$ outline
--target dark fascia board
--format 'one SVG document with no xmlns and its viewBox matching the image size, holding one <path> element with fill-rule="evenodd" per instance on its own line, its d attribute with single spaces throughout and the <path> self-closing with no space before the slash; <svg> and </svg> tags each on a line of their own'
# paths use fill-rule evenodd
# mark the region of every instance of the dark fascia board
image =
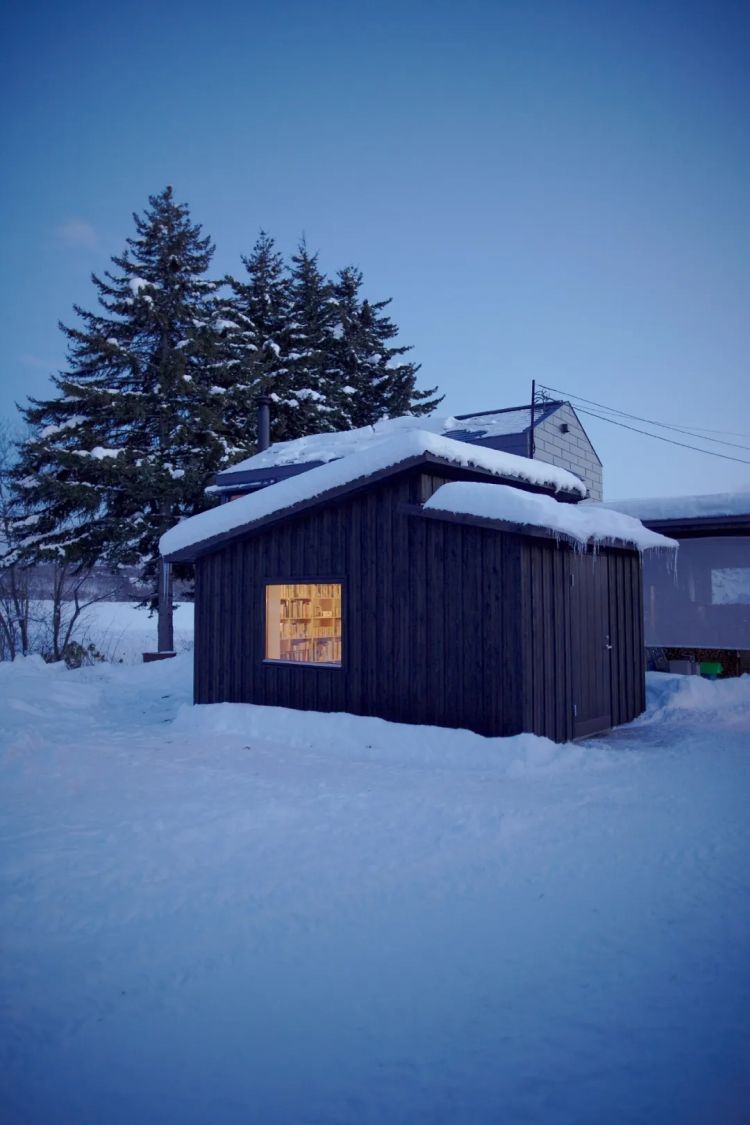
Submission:
<svg viewBox="0 0 750 1125">
<path fill-rule="evenodd" d="M 743 515 L 704 516 L 663 519 L 654 519 L 642 518 L 641 522 L 649 529 L 677 539 L 684 538 L 750 536 L 750 514 Z"/>
<path fill-rule="evenodd" d="M 426 509 L 418 505 L 403 505 L 402 510 L 409 515 L 456 524 L 483 527 L 501 532 L 517 534 L 523 537 L 560 541 L 577 550 L 581 551 L 581 542 L 568 534 L 538 527 L 464 513 L 457 513 L 436 509 Z M 584 550 L 598 552 L 604 549 L 616 549 L 638 554 L 637 548 L 633 544 L 617 538 L 608 538 L 593 543 L 589 541 Z"/>
<path fill-rule="evenodd" d="M 228 489 L 237 485 L 254 484 L 264 487 L 319 466 L 325 462 L 319 461 L 311 461 L 286 465 L 274 466 L 251 470 L 245 470 L 236 472 L 228 469 L 217 474 L 213 485 L 218 489 Z"/>
<path fill-rule="evenodd" d="M 581 498 L 577 495 L 565 492 L 553 493 L 553 490 L 493 474 L 478 468 L 465 468 L 431 453 L 424 453 L 412 457 L 352 482 L 337 486 L 317 495 L 294 504 L 164 556 L 165 560 L 171 562 L 190 562 L 216 551 L 231 542 L 264 529 L 272 524 L 290 519 L 312 509 L 371 488 L 386 479 L 419 468 L 438 468 L 447 475 L 466 480 L 476 480 L 491 483 L 511 485 L 525 491 L 554 495 L 565 502 L 577 503 Z"/>
</svg>

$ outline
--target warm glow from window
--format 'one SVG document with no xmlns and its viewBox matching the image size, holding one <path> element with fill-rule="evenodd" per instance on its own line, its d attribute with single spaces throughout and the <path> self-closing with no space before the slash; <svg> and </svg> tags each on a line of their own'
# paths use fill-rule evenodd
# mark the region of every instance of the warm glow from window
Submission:
<svg viewBox="0 0 750 1125">
<path fill-rule="evenodd" d="M 342 588 L 340 583 L 296 583 L 266 586 L 266 637 L 265 658 L 271 660 L 320 665 L 340 665 L 342 653 L 342 619 L 341 614 Z"/>
</svg>

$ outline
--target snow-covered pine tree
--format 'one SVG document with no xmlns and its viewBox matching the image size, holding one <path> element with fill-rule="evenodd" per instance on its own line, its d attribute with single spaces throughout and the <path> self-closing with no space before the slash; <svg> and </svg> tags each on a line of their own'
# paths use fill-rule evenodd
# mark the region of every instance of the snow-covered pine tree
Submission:
<svg viewBox="0 0 750 1125">
<path fill-rule="evenodd" d="M 288 398 L 290 378 L 288 358 L 289 348 L 289 286 L 282 257 L 276 250 L 273 238 L 262 230 L 249 255 L 241 257 L 247 275 L 243 280 L 227 277 L 231 294 L 217 298 L 215 325 L 221 334 L 225 367 L 231 380 L 225 404 L 224 415 L 227 435 L 236 452 L 245 452 L 257 442 L 257 422 L 255 401 L 259 393 L 273 394 L 279 404 Z M 285 415 L 279 409 L 272 411 L 272 440 L 282 440 L 287 436 Z"/>
<path fill-rule="evenodd" d="M 28 556 L 87 564 L 97 561 L 140 564 L 144 577 L 159 585 L 159 649 L 171 649 L 171 597 L 159 559 L 158 542 L 162 533 L 180 519 L 206 507 L 205 486 L 224 460 L 226 444 L 222 432 L 223 401 L 229 382 L 216 345 L 212 300 L 217 284 L 205 277 L 214 250 L 211 242 L 191 220 L 187 205 L 175 203 L 171 186 L 151 198 L 143 215 L 134 215 L 136 233 L 121 256 L 112 258 L 115 269 L 92 277 L 101 310 L 92 313 L 75 305 L 80 327 L 61 327 L 68 341 L 67 369 L 52 378 L 59 395 L 46 401 L 32 400 L 22 412 L 34 435 L 23 445 L 15 476 L 20 493 L 33 512 L 22 546 Z"/>
<path fill-rule="evenodd" d="M 398 334 L 398 327 L 381 311 L 390 303 L 390 299 L 374 303 L 361 299 L 362 273 L 353 266 L 339 271 L 333 291 L 337 312 L 336 348 L 339 388 L 337 407 L 344 427 L 354 428 L 373 424 L 383 418 L 391 418 L 409 414 L 419 416 L 430 413 L 443 399 L 435 396 L 437 387 L 422 391 L 416 389 L 416 375 L 420 366 L 400 359 L 412 348 L 392 346 L 392 342 Z"/>
<path fill-rule="evenodd" d="M 289 376 L 286 388 L 271 388 L 273 402 L 272 415 L 276 415 L 278 429 L 285 439 L 348 428 L 340 407 L 340 379 L 336 333 L 337 311 L 332 287 L 319 268 L 317 254 L 310 253 L 303 238 L 292 260 L 289 285 L 289 331 L 290 337 Z"/>
</svg>

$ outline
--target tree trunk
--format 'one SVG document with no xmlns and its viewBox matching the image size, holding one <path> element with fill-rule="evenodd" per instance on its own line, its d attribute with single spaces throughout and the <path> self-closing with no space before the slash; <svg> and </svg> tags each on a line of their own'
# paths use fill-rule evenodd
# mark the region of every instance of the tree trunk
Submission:
<svg viewBox="0 0 750 1125">
<path fill-rule="evenodd" d="M 158 652 L 174 652 L 173 618 L 172 589 L 172 569 L 171 564 L 160 558 L 159 562 L 158 579 Z"/>
</svg>

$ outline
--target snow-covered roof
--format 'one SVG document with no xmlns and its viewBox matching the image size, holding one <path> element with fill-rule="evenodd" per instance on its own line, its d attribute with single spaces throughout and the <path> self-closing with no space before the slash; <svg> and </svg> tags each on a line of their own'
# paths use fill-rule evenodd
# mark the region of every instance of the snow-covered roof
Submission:
<svg viewBox="0 0 750 1125">
<path fill-rule="evenodd" d="M 419 432 L 451 437 L 460 435 L 464 441 L 469 434 L 473 439 L 499 437 L 523 432 L 530 424 L 530 406 L 491 413 L 457 417 L 419 417 L 407 416 L 379 421 L 374 425 L 346 431 L 316 434 L 288 441 L 275 443 L 266 450 L 231 466 L 219 476 L 255 470 L 312 462 L 329 462 L 355 452 L 373 448 L 406 432 Z M 557 409 L 558 403 L 538 408 L 537 421 L 549 414 L 551 405 Z"/>
<path fill-rule="evenodd" d="M 562 503 L 551 496 L 527 492 L 511 486 L 460 481 L 443 484 L 424 505 L 425 510 L 478 517 L 546 531 L 553 535 L 566 537 L 581 545 L 593 545 L 616 542 L 641 550 L 654 549 L 677 549 L 674 541 L 647 529 L 636 518 L 592 504 L 578 504 Z"/>
<path fill-rule="evenodd" d="M 485 472 L 494 476 L 580 497 L 585 496 L 586 486 L 574 474 L 546 463 L 466 443 L 423 431 L 408 430 L 334 460 L 182 521 L 161 537 L 160 551 L 166 557 L 193 557 L 232 533 L 237 533 L 272 515 L 283 512 L 299 504 L 322 499 L 329 493 L 429 454 L 442 463 Z"/>
<path fill-rule="evenodd" d="M 750 489 L 734 492 L 658 498 L 631 499 L 619 501 L 607 501 L 605 507 L 649 521 L 654 521 L 705 518 L 716 518 L 724 516 L 750 516 Z"/>
</svg>

